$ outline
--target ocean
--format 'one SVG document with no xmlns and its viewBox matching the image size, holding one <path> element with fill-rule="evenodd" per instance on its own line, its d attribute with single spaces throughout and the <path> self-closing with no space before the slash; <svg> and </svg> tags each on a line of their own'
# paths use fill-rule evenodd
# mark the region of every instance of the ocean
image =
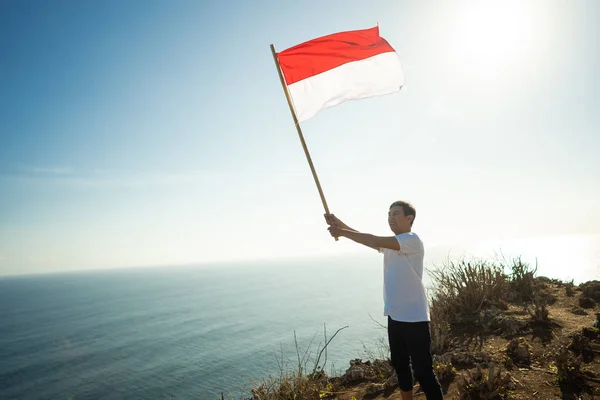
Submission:
<svg viewBox="0 0 600 400">
<path fill-rule="evenodd" d="M 297 368 L 299 354 L 306 369 L 312 369 L 318 350 L 337 330 L 341 329 L 328 346 L 326 370 L 329 374 L 344 373 L 351 359 L 379 355 L 387 333 L 378 323 L 383 323 L 381 255 L 366 252 L 352 255 L 171 267 L 140 268 L 18 276 L 0 278 L 0 399 L 219 399 L 222 393 L 227 398 L 238 399 L 248 395 L 249 388 L 261 379 Z M 564 237 L 518 240 L 501 244 L 503 255 L 520 254 L 527 261 L 538 262 L 538 274 L 579 282 L 600 278 L 600 240 L 599 236 L 580 235 Z M 426 259 L 428 269 L 440 264 L 443 258 L 454 256 L 443 248 L 432 249 Z M 488 243 L 456 254 L 487 256 L 499 248 Z"/>
</svg>

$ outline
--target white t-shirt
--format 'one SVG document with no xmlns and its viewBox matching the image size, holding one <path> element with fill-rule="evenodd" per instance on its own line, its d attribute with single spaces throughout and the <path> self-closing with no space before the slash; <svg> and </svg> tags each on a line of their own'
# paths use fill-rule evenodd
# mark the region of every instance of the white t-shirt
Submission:
<svg viewBox="0 0 600 400">
<path fill-rule="evenodd" d="M 423 269 L 424 249 L 422 241 L 415 233 L 407 232 L 395 236 L 400 245 L 400 251 L 384 248 L 378 250 L 384 254 L 384 316 L 390 316 L 393 320 L 407 322 L 418 322 L 430 320 L 428 303 L 425 288 L 422 282 Z"/>
</svg>

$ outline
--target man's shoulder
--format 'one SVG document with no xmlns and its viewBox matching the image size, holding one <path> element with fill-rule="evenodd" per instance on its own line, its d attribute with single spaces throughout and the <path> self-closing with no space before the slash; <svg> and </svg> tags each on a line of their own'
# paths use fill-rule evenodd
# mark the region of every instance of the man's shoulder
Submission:
<svg viewBox="0 0 600 400">
<path fill-rule="evenodd" d="M 411 232 L 406 232 L 395 235 L 397 239 L 404 240 L 406 240 L 417 241 L 422 243 L 422 240 L 418 234 L 414 232 L 410 231 Z"/>
<path fill-rule="evenodd" d="M 411 231 L 396 235 L 396 238 L 400 244 L 401 247 L 400 252 L 406 254 L 420 254 L 424 253 L 424 244 L 423 242 L 417 233 Z"/>
</svg>

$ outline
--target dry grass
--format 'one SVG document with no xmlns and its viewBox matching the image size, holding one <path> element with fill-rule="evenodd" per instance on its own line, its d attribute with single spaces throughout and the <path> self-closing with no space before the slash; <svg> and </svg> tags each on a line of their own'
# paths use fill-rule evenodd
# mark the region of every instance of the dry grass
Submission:
<svg viewBox="0 0 600 400">
<path fill-rule="evenodd" d="M 290 399 L 303 400 L 310 400 L 326 398 L 333 394 L 338 388 L 338 381 L 329 378 L 325 371 L 327 360 L 327 347 L 340 331 L 348 327 L 339 328 L 328 340 L 326 326 L 324 326 L 324 346 L 318 345 L 314 354 L 318 354 L 315 359 L 311 359 L 310 355 L 313 349 L 311 349 L 314 338 L 303 352 L 297 343 L 295 331 L 294 335 L 297 359 L 297 367 L 294 371 L 285 370 L 283 366 L 283 353 L 281 363 L 278 359 L 279 369 L 279 376 L 269 376 L 255 383 L 250 391 L 252 395 L 251 400 L 286 400 Z M 313 368 L 308 368 L 311 363 Z"/>
<path fill-rule="evenodd" d="M 435 287 L 432 302 L 432 308 L 439 315 L 444 315 L 449 324 L 460 323 L 471 323 L 479 319 L 479 313 L 482 309 L 494 306 L 500 306 L 508 284 L 507 276 L 503 273 L 503 267 L 499 264 L 483 260 L 474 259 L 470 261 L 461 259 L 456 261 L 448 260 L 442 268 L 430 271 Z"/>
<path fill-rule="evenodd" d="M 535 268 L 533 268 L 526 263 L 522 261 L 521 257 L 516 257 L 508 262 L 511 272 L 509 277 L 510 281 L 509 282 L 511 291 L 516 295 L 516 299 L 522 302 L 526 302 L 533 301 L 536 291 L 535 278 L 535 274 L 537 270 L 537 264 Z"/>
<path fill-rule="evenodd" d="M 251 400 L 285 400 L 289 399 L 306 400 L 312 400 L 324 398 L 333 393 L 337 389 L 324 372 L 320 372 L 310 376 L 299 374 L 283 374 L 276 378 L 271 378 L 263 379 L 259 385 L 251 390 L 252 396 Z"/>
</svg>

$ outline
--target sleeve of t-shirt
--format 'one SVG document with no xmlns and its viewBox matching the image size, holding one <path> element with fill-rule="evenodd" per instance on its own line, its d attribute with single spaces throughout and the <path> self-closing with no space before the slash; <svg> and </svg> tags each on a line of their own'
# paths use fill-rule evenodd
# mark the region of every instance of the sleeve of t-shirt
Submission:
<svg viewBox="0 0 600 400">
<path fill-rule="evenodd" d="M 405 254 L 410 254 L 421 253 L 423 249 L 421 241 L 417 235 L 410 233 L 403 233 L 395 236 L 400 246 L 399 252 Z"/>
</svg>

